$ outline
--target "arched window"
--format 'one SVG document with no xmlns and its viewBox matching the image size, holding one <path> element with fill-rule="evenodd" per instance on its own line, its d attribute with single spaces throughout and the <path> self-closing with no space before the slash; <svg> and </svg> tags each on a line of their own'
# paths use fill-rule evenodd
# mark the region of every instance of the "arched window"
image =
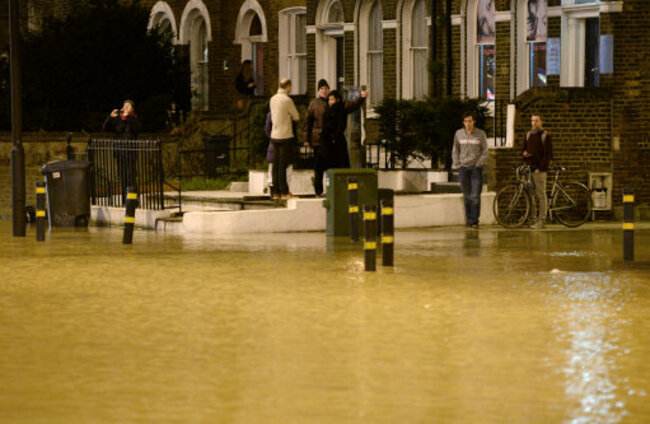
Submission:
<svg viewBox="0 0 650 424">
<path fill-rule="evenodd" d="M 428 40 L 427 33 L 427 8 L 425 0 L 407 0 L 404 4 L 402 12 L 402 19 L 403 23 L 402 30 L 403 43 L 402 54 L 402 96 L 405 98 L 421 98 L 427 96 L 428 82 L 427 53 Z"/>
<path fill-rule="evenodd" d="M 376 0 L 366 0 L 361 7 L 359 17 L 360 44 L 361 48 L 361 57 L 366 59 L 360 61 L 359 67 L 360 73 L 360 85 L 366 85 L 370 90 L 368 102 L 372 104 L 380 102 L 383 98 L 383 41 L 382 10 L 380 1 Z"/>
<path fill-rule="evenodd" d="M 150 29 L 156 28 L 160 33 L 170 33 L 172 36 L 172 41 L 175 45 L 177 42 L 177 29 L 175 19 L 171 7 L 164 1 L 158 1 L 151 9 L 148 27 Z"/>
<path fill-rule="evenodd" d="M 180 44 L 188 44 L 190 60 L 192 99 L 192 108 L 196 110 L 207 110 L 209 105 L 209 49 L 208 45 L 211 40 L 211 29 L 209 15 L 207 9 L 201 0 L 190 0 L 187 4 L 181 19 Z"/>
<path fill-rule="evenodd" d="M 253 71 L 256 82 L 256 86 L 255 95 L 262 95 L 264 92 L 264 80 L 263 76 L 264 62 L 264 44 L 267 40 L 267 29 L 266 22 L 263 10 L 256 0 L 246 0 L 241 6 L 237 20 L 235 43 L 241 44 L 241 61 L 250 60 L 253 62 Z"/>
<path fill-rule="evenodd" d="M 307 72 L 306 28 L 306 8 L 302 7 L 283 9 L 279 14 L 279 72 L 280 78 L 287 77 L 291 79 L 293 89 L 291 90 L 297 94 L 305 94 L 307 87 L 307 80 L 306 76 Z"/>
</svg>

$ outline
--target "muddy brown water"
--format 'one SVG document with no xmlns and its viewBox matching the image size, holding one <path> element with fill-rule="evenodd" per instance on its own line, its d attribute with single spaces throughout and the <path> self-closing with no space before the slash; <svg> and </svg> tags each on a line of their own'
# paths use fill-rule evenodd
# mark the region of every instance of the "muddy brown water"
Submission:
<svg viewBox="0 0 650 424">
<path fill-rule="evenodd" d="M 628 266 L 621 261 L 621 231 L 610 227 L 588 226 L 580 230 L 510 231 L 489 227 L 476 231 L 456 227 L 397 232 L 395 267 L 372 273 L 364 272 L 361 248 L 343 240 L 330 240 L 323 233 L 192 237 L 137 231 L 132 246 L 122 246 L 122 231 L 112 228 L 53 232 L 45 243 L 36 243 L 31 227 L 26 238 L 12 238 L 10 221 L 0 221 L 0 423 L 393 423 L 650 423 L 650 230 L 637 231 L 636 263 Z"/>
</svg>

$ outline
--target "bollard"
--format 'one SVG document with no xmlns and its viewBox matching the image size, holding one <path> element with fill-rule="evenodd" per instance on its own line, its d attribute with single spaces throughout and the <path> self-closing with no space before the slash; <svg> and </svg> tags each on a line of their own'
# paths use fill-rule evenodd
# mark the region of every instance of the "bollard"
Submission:
<svg viewBox="0 0 650 424">
<path fill-rule="evenodd" d="M 376 256 L 377 242 L 376 244 L 377 223 L 376 219 L 377 215 L 375 205 L 364 205 L 364 215 L 363 213 L 365 227 L 364 228 L 365 239 L 364 246 L 364 255 L 365 271 L 376 271 Z"/>
<path fill-rule="evenodd" d="M 348 178 L 348 199 L 349 207 L 350 229 L 350 237 L 352 241 L 359 241 L 359 217 L 358 194 L 358 183 L 357 178 Z"/>
<path fill-rule="evenodd" d="M 135 212 L 138 202 L 138 196 L 136 191 L 134 187 L 127 187 L 126 209 L 125 222 L 123 238 L 123 244 L 132 244 L 133 235 L 135 219 Z"/>
<path fill-rule="evenodd" d="M 46 188 L 44 182 L 35 182 L 36 190 L 36 241 L 45 241 L 46 208 Z"/>
<path fill-rule="evenodd" d="M 393 199 L 381 199 L 381 221 L 382 235 L 381 239 L 382 247 L 382 266 L 393 266 L 394 250 L 394 216 Z"/>
<path fill-rule="evenodd" d="M 627 189 L 623 189 L 623 259 L 626 261 L 634 261 L 634 201 L 635 201 L 633 192 Z"/>
</svg>

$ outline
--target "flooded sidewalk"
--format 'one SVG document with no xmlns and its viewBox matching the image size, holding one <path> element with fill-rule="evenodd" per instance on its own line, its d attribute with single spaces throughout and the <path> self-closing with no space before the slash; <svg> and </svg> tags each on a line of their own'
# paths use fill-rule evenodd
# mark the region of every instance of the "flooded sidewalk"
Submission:
<svg viewBox="0 0 650 424">
<path fill-rule="evenodd" d="M 379 255 L 377 273 L 364 272 L 362 245 L 313 233 L 213 236 L 186 236 L 137 231 L 132 246 L 123 246 L 120 228 L 55 231 L 45 243 L 37 243 L 30 228 L 26 239 L 12 238 L 10 221 L 0 221 L 0 349 L 0 423 L 145 423 L 158 422 L 235 423 L 371 423 L 422 422 L 479 423 L 649 423 L 650 417 L 650 224 L 637 224 L 635 263 L 622 262 L 622 224 L 590 224 L 575 230 L 552 226 L 542 231 L 452 227 L 397 231 L 395 238 L 395 268 L 382 268 Z"/>
</svg>

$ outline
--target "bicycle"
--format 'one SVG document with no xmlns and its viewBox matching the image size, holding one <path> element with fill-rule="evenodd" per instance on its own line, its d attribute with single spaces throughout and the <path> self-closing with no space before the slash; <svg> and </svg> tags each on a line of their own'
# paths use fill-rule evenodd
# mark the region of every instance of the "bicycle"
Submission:
<svg viewBox="0 0 650 424">
<path fill-rule="evenodd" d="M 525 164 L 516 166 L 515 171 L 518 181 L 517 183 L 508 185 L 499 190 L 493 202 L 493 212 L 498 223 L 506 228 L 518 228 L 527 223 L 535 205 L 534 189 L 531 180 L 531 168 Z M 570 228 L 578 227 L 588 220 L 592 209 L 592 203 L 591 190 L 585 185 L 579 182 L 573 181 L 561 184 L 559 181 L 561 173 L 568 169 L 559 165 L 551 168 L 556 173 L 553 180 L 548 211 L 551 220 L 555 219 L 563 225 Z"/>
</svg>

